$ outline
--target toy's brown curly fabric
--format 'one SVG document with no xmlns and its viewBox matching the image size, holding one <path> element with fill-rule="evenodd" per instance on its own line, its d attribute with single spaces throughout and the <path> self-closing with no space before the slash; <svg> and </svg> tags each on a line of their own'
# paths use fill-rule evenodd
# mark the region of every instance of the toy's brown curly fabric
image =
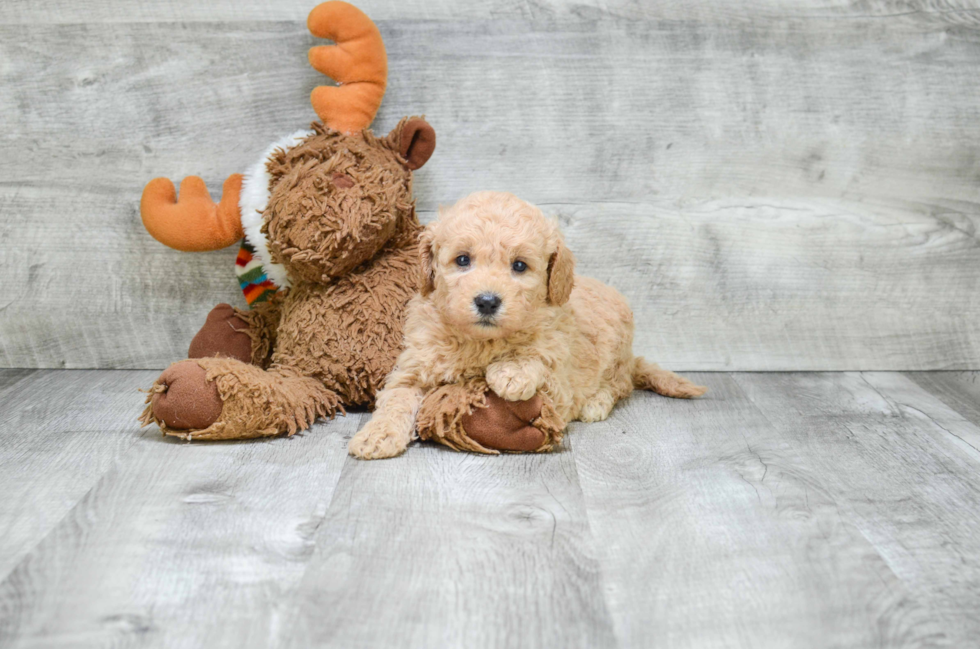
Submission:
<svg viewBox="0 0 980 649">
<path fill-rule="evenodd" d="M 369 130 L 352 137 L 313 124 L 315 133 L 293 148 L 276 153 L 268 165 L 272 191 L 263 229 L 268 236 L 273 262 L 286 264 L 291 277 L 314 283 L 325 283 L 348 272 L 378 254 L 382 247 L 399 248 L 416 241 L 420 228 L 415 216 L 411 188 L 411 172 L 405 167 L 393 142 L 399 143 L 406 119 L 402 121 L 388 138 L 377 138 Z"/>
<path fill-rule="evenodd" d="M 418 236 L 421 230 L 412 199 L 412 176 L 401 153 L 405 119 L 384 139 L 367 131 L 347 136 L 314 123 L 314 133 L 291 149 L 277 151 L 267 165 L 271 177 L 269 203 L 263 218 L 273 260 L 284 265 L 293 287 L 253 310 L 216 313 L 207 328 L 232 321 L 248 324 L 244 332 L 251 340 L 251 358 L 202 358 L 195 360 L 207 370 L 207 381 L 214 381 L 224 404 L 220 418 L 201 430 L 176 416 L 192 394 L 202 396 L 213 388 L 199 384 L 196 391 L 159 397 L 168 389 L 165 381 L 155 384 L 143 423 L 157 423 L 165 433 L 196 439 L 224 439 L 253 437 L 292 432 L 309 426 L 318 415 L 332 415 L 340 405 L 370 406 L 400 351 L 406 304 L 418 289 Z M 182 370 L 182 385 L 187 386 L 193 373 Z"/>
<path fill-rule="evenodd" d="M 282 302 L 289 289 L 281 289 L 266 301 L 258 304 L 249 310 L 235 309 L 235 315 L 248 326 L 243 332 L 249 336 L 251 342 L 249 362 L 260 367 L 266 367 L 276 342 Z"/>
</svg>

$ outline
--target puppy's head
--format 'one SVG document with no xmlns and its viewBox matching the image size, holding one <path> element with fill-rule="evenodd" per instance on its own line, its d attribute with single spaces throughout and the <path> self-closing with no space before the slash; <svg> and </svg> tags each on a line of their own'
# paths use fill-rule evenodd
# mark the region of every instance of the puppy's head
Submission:
<svg viewBox="0 0 980 649">
<path fill-rule="evenodd" d="M 508 193 L 478 192 L 463 199 L 452 207 L 441 211 L 439 219 L 428 226 L 421 237 L 422 294 L 432 300 L 445 320 L 466 337 L 481 339 L 504 338 L 522 330 L 534 329 L 547 316 L 548 310 L 566 303 L 573 287 L 574 258 L 565 246 L 556 224 L 544 216 L 538 208 Z"/>
</svg>

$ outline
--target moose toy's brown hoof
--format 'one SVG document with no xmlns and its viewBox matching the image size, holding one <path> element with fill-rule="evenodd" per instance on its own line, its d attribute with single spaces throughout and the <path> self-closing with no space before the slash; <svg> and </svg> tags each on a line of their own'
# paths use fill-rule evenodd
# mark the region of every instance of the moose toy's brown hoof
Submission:
<svg viewBox="0 0 980 649">
<path fill-rule="evenodd" d="M 434 441 L 456 450 L 490 454 L 504 452 L 547 452 L 555 449 L 561 442 L 565 425 L 546 395 L 537 394 L 527 401 L 512 402 L 504 400 L 490 390 L 481 377 L 458 384 L 443 385 L 425 396 L 417 417 L 417 433 L 421 439 Z"/>
<path fill-rule="evenodd" d="M 485 396 L 487 405 L 483 408 L 474 408 L 471 414 L 462 416 L 461 425 L 469 437 L 484 447 L 496 450 L 530 452 L 539 449 L 545 442 L 546 434 L 531 424 L 541 415 L 542 403 L 541 397 L 537 395 L 526 401 L 513 402 L 504 400 L 491 391 L 487 391 Z"/>
<path fill-rule="evenodd" d="M 217 421 L 222 412 L 223 406 L 216 383 L 206 380 L 206 370 L 191 359 L 170 365 L 156 381 L 163 389 L 154 393 L 151 402 L 153 416 L 169 428 L 181 430 L 199 430 L 207 428 Z"/>
<path fill-rule="evenodd" d="M 216 356 L 232 358 L 245 363 L 250 363 L 252 358 L 252 341 L 247 332 L 249 324 L 237 316 L 233 308 L 228 304 L 219 304 L 210 311 L 204 325 L 191 342 L 188 352 L 188 358 L 208 358 Z"/>
</svg>

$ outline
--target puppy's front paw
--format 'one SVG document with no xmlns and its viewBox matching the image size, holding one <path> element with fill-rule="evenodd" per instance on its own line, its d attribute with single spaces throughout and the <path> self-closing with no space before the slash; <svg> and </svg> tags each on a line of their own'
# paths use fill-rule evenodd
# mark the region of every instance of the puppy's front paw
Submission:
<svg viewBox="0 0 980 649">
<path fill-rule="evenodd" d="M 505 400 L 510 401 L 523 401 L 534 397 L 541 383 L 519 366 L 512 363 L 493 363 L 486 370 L 486 381 L 492 391 Z"/>
<path fill-rule="evenodd" d="M 366 460 L 389 458 L 399 455 L 405 451 L 411 439 L 410 435 L 403 434 L 386 422 L 373 419 L 349 441 L 349 453 L 355 457 Z"/>
</svg>

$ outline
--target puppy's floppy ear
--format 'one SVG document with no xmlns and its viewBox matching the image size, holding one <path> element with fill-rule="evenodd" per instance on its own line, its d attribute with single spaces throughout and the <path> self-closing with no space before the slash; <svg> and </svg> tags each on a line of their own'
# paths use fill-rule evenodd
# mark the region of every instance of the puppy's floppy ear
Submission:
<svg viewBox="0 0 980 649">
<path fill-rule="evenodd" d="M 565 246 L 563 242 L 559 241 L 556 250 L 550 257 L 548 268 L 548 301 L 553 305 L 560 306 L 568 302 L 574 283 L 574 272 L 575 260 L 573 255 Z"/>
<path fill-rule="evenodd" d="M 419 288 L 420 292 L 423 297 L 427 296 L 433 292 L 435 287 L 434 284 L 435 279 L 433 262 L 434 250 L 434 235 L 433 226 L 429 225 L 421 232 L 419 240 L 420 271 Z"/>
</svg>

